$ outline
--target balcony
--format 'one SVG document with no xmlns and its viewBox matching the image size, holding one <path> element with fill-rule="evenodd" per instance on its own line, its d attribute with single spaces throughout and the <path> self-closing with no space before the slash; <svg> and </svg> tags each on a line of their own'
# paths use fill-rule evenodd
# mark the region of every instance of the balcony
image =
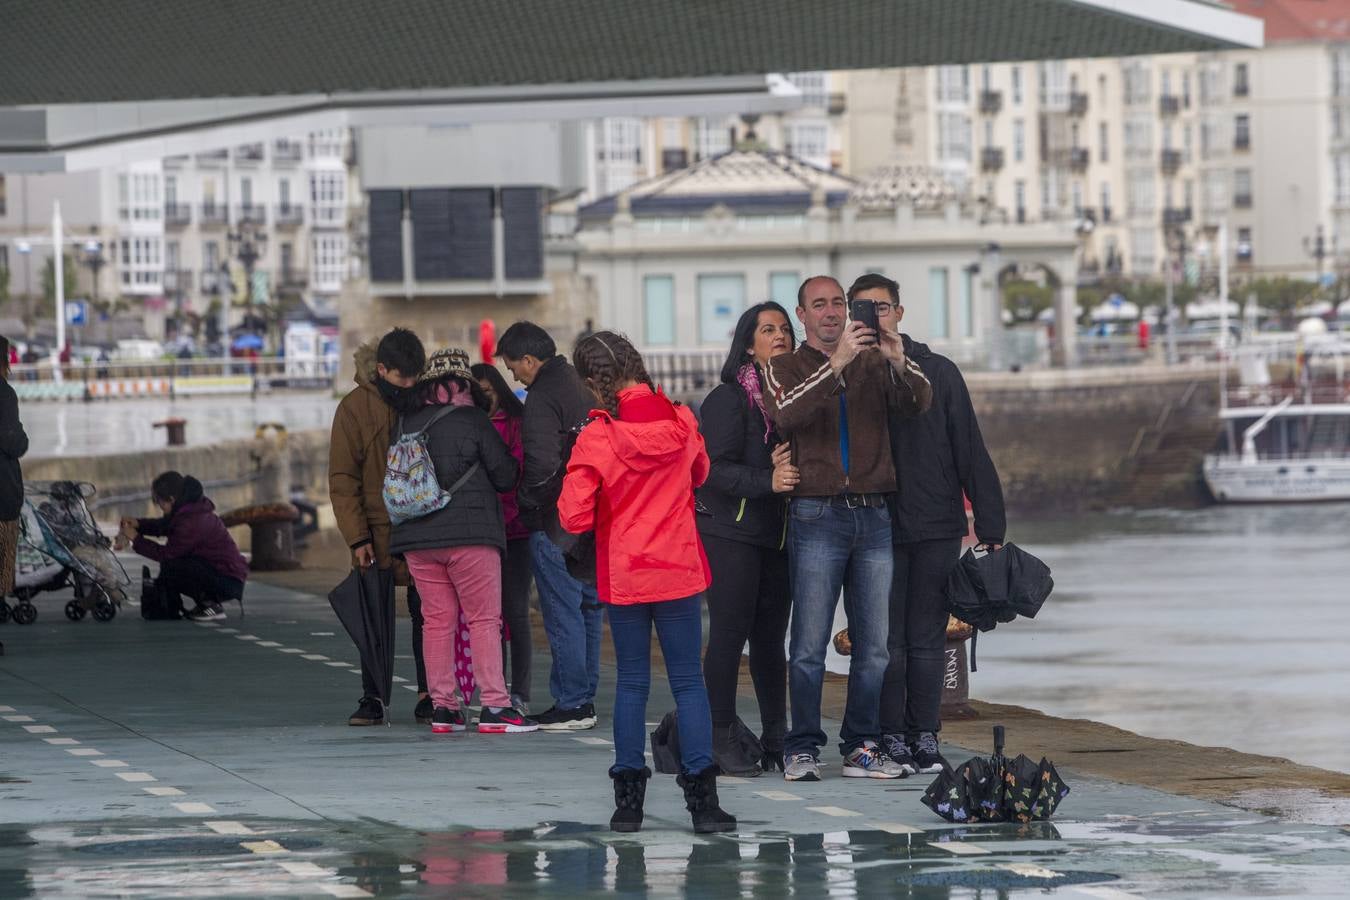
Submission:
<svg viewBox="0 0 1350 900">
<path fill-rule="evenodd" d="M 1250 135 L 1245 133 L 1238 133 L 1234 139 L 1234 149 L 1237 151 L 1246 151 L 1250 149 Z"/>
<path fill-rule="evenodd" d="M 303 144 L 298 141 L 291 141 L 283 139 L 279 139 L 274 142 L 272 156 L 274 165 L 291 165 L 300 163 L 303 159 Z"/>
<path fill-rule="evenodd" d="M 688 167 L 688 151 L 682 148 L 668 148 L 662 150 L 662 171 L 667 172 L 679 170 Z"/>
<path fill-rule="evenodd" d="M 982 149 L 981 154 L 981 170 L 985 172 L 997 172 L 1003 168 L 1005 160 L 1005 151 L 1001 148 L 987 147 Z"/>
<path fill-rule="evenodd" d="M 275 222 L 278 228 L 296 228 L 304 223 L 304 207 L 296 204 L 281 204 L 277 206 Z"/>
<path fill-rule="evenodd" d="M 1192 211 L 1190 207 L 1168 207 L 1163 209 L 1163 226 L 1168 227 L 1179 226 L 1190 222 L 1192 218 Z"/>
<path fill-rule="evenodd" d="M 182 228 L 191 224 L 191 206 L 188 204 L 166 203 L 164 209 L 164 216 L 165 226 L 169 228 Z"/>
<path fill-rule="evenodd" d="M 235 150 L 235 163 L 249 165 L 261 164 L 265 159 L 265 144 L 259 143 L 240 145 Z"/>
<path fill-rule="evenodd" d="M 313 227 L 346 227 L 346 211 L 345 206 L 338 204 L 312 204 L 310 211 L 310 222 Z"/>
<path fill-rule="evenodd" d="M 277 272 L 278 286 L 283 289 L 297 289 L 305 287 L 308 282 L 308 274 L 306 271 L 294 268 L 283 268 Z"/>
<path fill-rule="evenodd" d="M 1074 92 L 1070 94 L 1069 103 L 1069 116 L 1080 118 L 1086 116 L 1089 104 L 1088 94 L 1081 92 Z"/>
<path fill-rule="evenodd" d="M 843 114 L 847 108 L 846 94 L 839 92 L 828 94 L 827 111 L 828 115 L 834 116 Z"/>
<path fill-rule="evenodd" d="M 1101 223 L 1108 223 L 1112 221 L 1113 211 L 1111 206 L 1107 205 L 1101 207 Z"/>
<path fill-rule="evenodd" d="M 1249 193 L 1244 194 L 1235 194 L 1233 200 L 1234 207 L 1240 209 L 1250 209 L 1253 205 L 1253 196 Z"/>
<path fill-rule="evenodd" d="M 180 169 L 186 166 L 190 160 L 190 156 L 186 154 L 167 156 L 163 158 L 162 162 L 164 169 Z"/>
<path fill-rule="evenodd" d="M 1179 114 L 1181 107 L 1181 102 L 1179 97 L 1175 95 L 1161 95 L 1159 98 L 1159 114 L 1163 117 L 1173 117 Z"/>
<path fill-rule="evenodd" d="M 192 293 L 192 270 L 165 270 L 163 277 L 163 287 L 166 294 L 175 295 Z"/>
<path fill-rule="evenodd" d="M 200 280 L 200 289 L 203 294 L 218 294 L 221 284 L 220 272 L 214 268 L 202 269 Z"/>
<path fill-rule="evenodd" d="M 221 149 L 196 154 L 195 159 L 197 166 L 204 168 L 224 168 L 228 163 L 228 150 Z"/>
<path fill-rule="evenodd" d="M 1174 175 L 1179 171 L 1182 161 L 1182 155 L 1179 150 L 1165 149 L 1160 152 L 1160 164 L 1162 171 L 1165 175 Z"/>
<path fill-rule="evenodd" d="M 247 204 L 239 204 L 236 208 L 236 221 L 243 223 L 245 222 L 257 225 L 262 225 L 266 223 L 266 206 L 261 204 L 249 203 Z"/>
<path fill-rule="evenodd" d="M 1001 111 L 1002 105 L 1002 95 L 1001 91 L 986 90 L 982 90 L 979 96 L 979 114 L 992 116 L 997 114 Z"/>
<path fill-rule="evenodd" d="M 1244 241 L 1238 240 L 1236 247 L 1236 259 L 1239 264 L 1244 265 L 1251 265 L 1253 261 L 1253 249 L 1250 241 Z"/>
<path fill-rule="evenodd" d="M 1090 151 L 1086 148 L 1071 148 L 1069 151 L 1069 168 L 1075 172 L 1081 172 L 1086 171 L 1090 163 Z"/>
<path fill-rule="evenodd" d="M 228 224 L 228 210 L 225 205 L 212 202 L 202 204 L 200 218 L 200 224 L 204 227 L 220 227 Z"/>
</svg>

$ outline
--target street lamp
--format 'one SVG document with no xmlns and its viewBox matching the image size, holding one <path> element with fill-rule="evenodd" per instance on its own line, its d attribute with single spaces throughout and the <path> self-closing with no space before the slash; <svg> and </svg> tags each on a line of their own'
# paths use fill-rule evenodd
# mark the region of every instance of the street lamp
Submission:
<svg viewBox="0 0 1350 900">
<path fill-rule="evenodd" d="M 269 236 L 267 232 L 248 219 L 243 219 L 226 235 L 229 255 L 239 261 L 245 271 L 245 307 L 251 307 L 253 300 L 253 278 L 255 267 L 258 261 L 265 257 Z M 221 304 L 222 314 L 222 339 L 228 341 L 229 329 L 228 313 L 229 303 L 226 298 Z M 221 266 L 225 271 L 228 280 L 228 266 Z M 246 319 L 252 318 L 251 314 L 246 313 Z"/>
<path fill-rule="evenodd" d="M 101 270 L 109 261 L 103 254 L 103 244 L 95 238 L 90 238 L 81 246 L 81 263 L 90 269 L 92 281 L 92 298 L 96 307 L 99 301 L 99 274 Z"/>
<path fill-rule="evenodd" d="M 1323 279 L 1325 261 L 1329 256 L 1334 258 L 1336 251 L 1336 240 L 1333 235 L 1328 241 L 1323 226 L 1318 224 L 1313 238 L 1304 237 L 1302 243 L 1306 253 L 1317 261 L 1317 281 L 1320 287 Z"/>
</svg>

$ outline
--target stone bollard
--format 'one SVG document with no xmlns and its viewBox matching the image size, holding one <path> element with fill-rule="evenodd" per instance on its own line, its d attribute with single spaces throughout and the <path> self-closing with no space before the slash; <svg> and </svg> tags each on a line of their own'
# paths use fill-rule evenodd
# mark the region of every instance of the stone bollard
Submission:
<svg viewBox="0 0 1350 900">
<path fill-rule="evenodd" d="M 235 524 L 248 524 L 251 529 L 252 560 L 251 567 L 256 570 L 287 570 L 301 567 L 294 553 L 293 523 L 299 518 L 299 512 L 290 502 L 290 457 L 285 426 L 279 423 L 265 423 L 258 426 L 255 433 L 258 445 L 253 455 L 259 470 L 254 487 L 254 506 L 231 513 Z"/>
<path fill-rule="evenodd" d="M 968 660 L 965 642 L 974 633 L 970 625 L 949 616 L 944 656 L 943 686 L 940 715 L 942 719 L 963 719 L 974 718 L 978 715 L 969 704 Z"/>
<path fill-rule="evenodd" d="M 166 428 L 168 446 L 183 446 L 187 443 L 185 433 L 187 420 L 180 418 L 171 418 L 163 421 L 154 423 L 154 428 Z"/>
</svg>

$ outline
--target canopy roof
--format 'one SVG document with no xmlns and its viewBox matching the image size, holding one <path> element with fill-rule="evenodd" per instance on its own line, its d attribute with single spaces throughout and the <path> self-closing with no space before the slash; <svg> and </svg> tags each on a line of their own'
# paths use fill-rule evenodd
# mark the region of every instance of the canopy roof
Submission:
<svg viewBox="0 0 1350 900">
<path fill-rule="evenodd" d="M 1220 49 L 1261 44 L 1261 22 L 1205 0 L 811 0 L 453 0 L 117 0 L 7 0 L 0 35 L 0 106 L 287 95 L 636 80 L 1029 59 L 1112 56 Z"/>
</svg>

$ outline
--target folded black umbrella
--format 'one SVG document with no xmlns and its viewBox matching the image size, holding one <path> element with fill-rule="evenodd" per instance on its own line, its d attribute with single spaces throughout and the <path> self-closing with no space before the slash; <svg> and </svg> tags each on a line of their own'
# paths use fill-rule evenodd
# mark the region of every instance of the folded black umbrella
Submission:
<svg viewBox="0 0 1350 900">
<path fill-rule="evenodd" d="M 714 747 L 714 762 L 723 774 L 744 777 L 754 777 L 761 774 L 765 751 L 758 737 L 737 717 L 731 729 L 730 738 L 724 747 Z M 663 774 L 682 774 L 682 766 L 678 727 L 678 713 L 672 710 L 665 715 L 650 736 L 654 771 Z"/>
<path fill-rule="evenodd" d="M 394 577 L 392 569 L 381 569 L 373 565 L 362 569 L 354 569 L 329 595 L 330 604 L 356 646 L 364 669 L 371 674 L 380 693 L 379 699 L 386 708 L 392 699 L 394 659 Z"/>
<path fill-rule="evenodd" d="M 968 549 L 950 574 L 945 590 L 945 605 L 949 614 L 981 631 L 992 631 L 998 623 L 1007 623 L 1019 616 L 1034 618 L 1053 589 L 1053 581 L 1049 568 L 1042 561 L 1009 542 L 998 550 L 977 556 L 973 549 Z M 971 671 L 976 671 L 976 636 L 971 637 Z"/>
<path fill-rule="evenodd" d="M 926 790 L 921 801 L 945 820 L 962 823 L 1015 821 L 1024 823 L 1037 819 L 1048 819 L 1069 791 L 1052 764 L 1045 757 L 1037 764 L 1023 754 L 1010 761 L 1003 756 L 1004 730 L 1002 726 L 994 726 L 994 755 L 988 759 L 977 757 L 939 774 Z"/>
</svg>

